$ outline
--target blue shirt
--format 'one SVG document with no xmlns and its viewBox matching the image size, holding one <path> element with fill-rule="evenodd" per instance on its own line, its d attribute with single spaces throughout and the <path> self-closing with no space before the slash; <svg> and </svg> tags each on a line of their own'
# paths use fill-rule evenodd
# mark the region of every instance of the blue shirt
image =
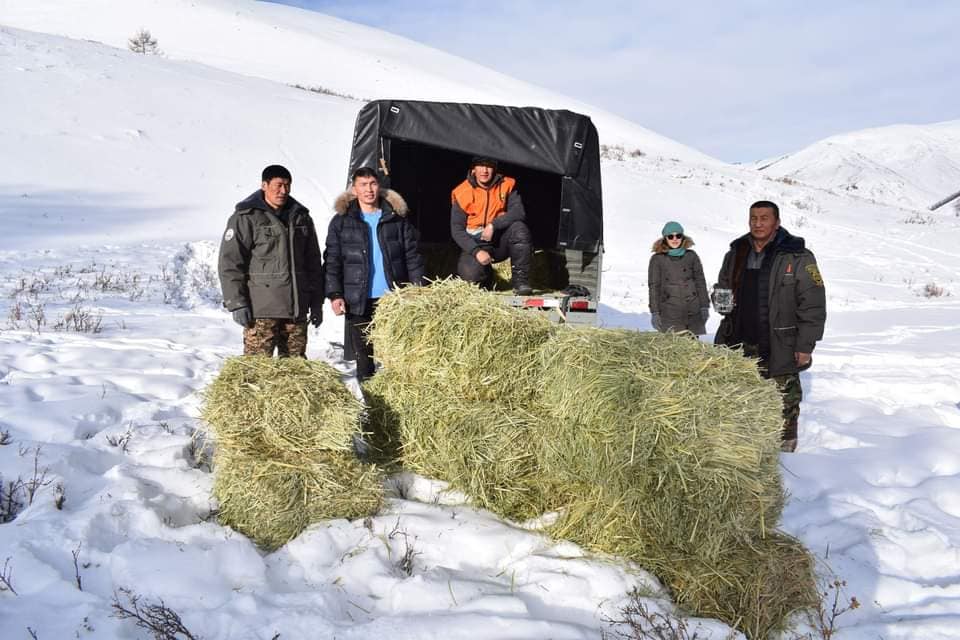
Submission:
<svg viewBox="0 0 960 640">
<path fill-rule="evenodd" d="M 362 212 L 363 219 L 368 229 L 369 245 L 371 249 L 369 263 L 370 272 L 368 294 L 369 299 L 377 299 L 389 291 L 389 287 L 383 265 L 383 254 L 377 236 L 377 227 L 382 215 L 382 209 L 370 213 Z"/>
</svg>

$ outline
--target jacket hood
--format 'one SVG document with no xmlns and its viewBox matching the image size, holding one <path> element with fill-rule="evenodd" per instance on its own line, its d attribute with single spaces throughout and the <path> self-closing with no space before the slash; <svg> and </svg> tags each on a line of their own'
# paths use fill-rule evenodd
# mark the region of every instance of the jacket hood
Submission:
<svg viewBox="0 0 960 640">
<path fill-rule="evenodd" d="M 794 236 L 788 232 L 785 228 L 780 227 L 777 232 L 771 243 L 774 251 L 779 252 L 794 253 L 803 251 L 805 248 L 805 241 L 802 237 Z M 731 242 L 730 247 L 735 250 L 739 245 L 751 242 L 751 235 L 747 233 Z"/>
<path fill-rule="evenodd" d="M 380 203 L 381 209 L 385 212 L 392 212 L 401 217 L 406 216 L 409 210 L 407 203 L 399 193 L 391 189 L 385 189 L 380 192 Z M 333 210 L 339 215 L 345 215 L 350 208 L 355 208 L 359 209 L 359 205 L 356 201 L 356 197 L 351 191 L 347 190 L 342 193 L 335 199 Z"/>
<path fill-rule="evenodd" d="M 651 251 L 657 254 L 662 253 L 666 253 L 671 249 L 663 237 L 659 237 L 653 244 Z M 680 248 L 689 249 L 696 244 L 690 236 L 684 235 L 684 238 Z"/>
<path fill-rule="evenodd" d="M 476 188 L 491 189 L 503 181 L 504 175 L 499 173 L 495 174 L 489 185 L 485 187 L 480 185 L 470 169 L 467 174 L 466 179 L 472 187 Z"/>
<path fill-rule="evenodd" d="M 257 190 L 235 205 L 235 212 L 239 213 L 257 210 L 273 212 L 273 208 L 268 205 L 264 199 L 262 190 Z M 308 214 L 309 210 L 290 195 L 289 194 L 284 208 L 288 209 L 291 213 L 299 209 Z"/>
</svg>

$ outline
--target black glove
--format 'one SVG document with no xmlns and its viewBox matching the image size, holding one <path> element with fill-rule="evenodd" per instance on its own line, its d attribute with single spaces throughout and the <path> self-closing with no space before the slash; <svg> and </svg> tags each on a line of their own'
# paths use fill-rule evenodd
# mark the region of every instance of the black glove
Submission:
<svg viewBox="0 0 960 640">
<path fill-rule="evenodd" d="M 661 314 L 656 312 L 651 314 L 651 324 L 656 331 L 661 331 Z"/>
<path fill-rule="evenodd" d="M 323 318 L 322 303 L 316 306 L 312 306 L 310 312 L 309 316 L 309 320 L 310 324 L 314 327 L 318 327 L 321 325 Z"/>
<path fill-rule="evenodd" d="M 254 320 L 250 307 L 242 307 L 232 311 L 233 320 L 238 324 L 246 328 L 253 326 Z"/>
</svg>

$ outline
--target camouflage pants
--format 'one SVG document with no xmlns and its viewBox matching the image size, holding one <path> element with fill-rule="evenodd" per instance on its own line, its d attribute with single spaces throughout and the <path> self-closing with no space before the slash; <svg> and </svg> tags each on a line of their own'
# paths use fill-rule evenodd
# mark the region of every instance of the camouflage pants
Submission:
<svg viewBox="0 0 960 640">
<path fill-rule="evenodd" d="M 260 355 L 273 356 L 275 348 L 279 357 L 285 357 L 292 356 L 305 357 L 307 342 L 307 323 L 286 319 L 267 319 L 257 318 L 253 327 L 245 327 L 243 331 L 244 355 Z"/>
<path fill-rule="evenodd" d="M 782 415 L 783 419 L 783 440 L 796 440 L 798 436 L 798 421 L 800 410 L 800 405 L 803 396 L 799 373 L 791 373 L 772 377 L 782 395 L 783 405 Z M 759 358 L 759 352 L 757 346 L 744 344 L 742 348 L 744 355 L 755 358 Z M 766 370 L 765 363 L 761 360 L 758 364 L 761 375 L 766 378 L 770 378 Z"/>
</svg>

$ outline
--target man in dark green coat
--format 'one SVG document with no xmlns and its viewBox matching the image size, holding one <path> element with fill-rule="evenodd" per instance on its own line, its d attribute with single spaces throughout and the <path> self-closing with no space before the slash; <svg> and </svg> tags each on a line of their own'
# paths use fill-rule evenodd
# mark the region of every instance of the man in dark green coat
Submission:
<svg viewBox="0 0 960 640">
<path fill-rule="evenodd" d="M 219 257 L 219 273 L 224 305 L 243 328 L 244 355 L 273 355 L 275 349 L 280 357 L 291 355 L 305 357 L 307 338 L 307 320 L 316 327 L 321 324 L 324 287 L 321 253 L 315 228 L 307 208 L 290 196 L 291 173 L 281 165 L 270 165 L 263 170 L 261 188 L 236 205 L 221 241 Z"/>
<path fill-rule="evenodd" d="M 732 242 L 723 262 L 714 292 L 715 309 L 724 315 L 715 338 L 717 344 L 741 347 L 745 355 L 759 358 L 760 373 L 777 382 L 784 399 L 783 451 L 794 451 L 797 445 L 799 406 L 803 395 L 798 373 L 811 365 L 811 354 L 823 334 L 826 315 L 824 283 L 813 253 L 806 249 L 804 239 L 793 236 L 780 226 L 779 208 L 774 202 L 760 201 L 750 206 L 750 232 Z"/>
</svg>

